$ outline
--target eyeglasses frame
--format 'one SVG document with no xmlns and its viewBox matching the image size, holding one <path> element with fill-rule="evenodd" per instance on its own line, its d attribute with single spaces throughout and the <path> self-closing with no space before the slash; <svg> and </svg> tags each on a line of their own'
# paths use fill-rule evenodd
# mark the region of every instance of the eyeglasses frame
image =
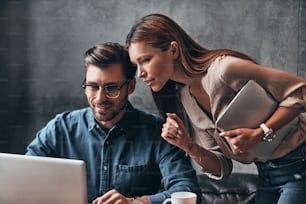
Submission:
<svg viewBox="0 0 306 204">
<path fill-rule="evenodd" d="M 86 80 L 85 78 L 82 84 L 82 88 L 84 89 L 85 93 L 86 94 L 87 94 L 86 91 L 86 86 L 97 87 L 98 87 L 100 88 L 96 91 L 99 91 L 102 87 L 103 92 L 106 97 L 114 99 L 119 97 L 121 92 L 121 90 L 126 84 L 130 84 L 128 83 L 133 79 L 128 79 L 120 85 L 106 85 L 100 86 L 102 85 L 92 84 L 86 84 Z M 117 87 L 116 88 L 118 92 L 119 93 L 115 96 L 117 97 L 112 97 L 108 96 L 108 92 L 104 90 L 110 86 L 116 87 L 115 86 Z"/>
</svg>

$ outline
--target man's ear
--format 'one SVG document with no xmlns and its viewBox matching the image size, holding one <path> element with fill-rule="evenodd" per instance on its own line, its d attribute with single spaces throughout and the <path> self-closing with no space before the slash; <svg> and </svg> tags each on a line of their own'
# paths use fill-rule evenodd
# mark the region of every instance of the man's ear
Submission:
<svg viewBox="0 0 306 204">
<path fill-rule="evenodd" d="M 134 92 L 136 84 L 136 79 L 135 78 L 131 79 L 131 80 L 128 85 L 128 94 L 132 94 Z"/>
<path fill-rule="evenodd" d="M 174 58 L 176 59 L 179 55 L 179 46 L 177 42 L 176 41 L 172 41 L 170 44 L 170 51 Z"/>
</svg>

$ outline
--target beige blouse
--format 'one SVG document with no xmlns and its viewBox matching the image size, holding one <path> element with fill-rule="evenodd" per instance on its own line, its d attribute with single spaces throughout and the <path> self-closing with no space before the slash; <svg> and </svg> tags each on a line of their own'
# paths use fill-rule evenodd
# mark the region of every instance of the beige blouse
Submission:
<svg viewBox="0 0 306 204">
<path fill-rule="evenodd" d="M 216 119 L 246 82 L 252 79 L 268 91 L 281 106 L 300 108 L 305 112 L 306 108 L 306 81 L 302 78 L 277 69 L 256 67 L 247 67 L 242 70 L 229 65 L 246 62 L 246 60 L 230 56 L 223 56 L 217 58 L 211 65 L 203 76 L 201 80 L 203 87 L 209 96 L 211 105 L 212 121 L 203 111 L 189 91 L 188 86 L 179 86 L 178 88 L 182 104 L 189 119 L 192 129 L 191 134 L 196 142 L 200 145 L 215 152 L 219 157 L 222 164 L 222 174 L 228 174 L 229 169 L 225 159 L 223 159 L 220 150 L 228 157 L 243 163 L 250 163 L 258 159 L 250 153 L 238 153 L 232 150 L 224 137 L 220 137 L 217 129 L 214 124 Z M 306 119 L 301 113 L 298 117 L 300 121 L 278 146 L 272 155 L 270 159 L 279 158 L 290 152 L 304 142 L 306 137 Z"/>
</svg>

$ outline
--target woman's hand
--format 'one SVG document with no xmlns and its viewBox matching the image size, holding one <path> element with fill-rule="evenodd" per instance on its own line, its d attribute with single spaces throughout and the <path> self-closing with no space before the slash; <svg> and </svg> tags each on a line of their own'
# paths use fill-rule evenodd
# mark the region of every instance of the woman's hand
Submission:
<svg viewBox="0 0 306 204">
<path fill-rule="evenodd" d="M 232 143 L 235 150 L 239 152 L 246 152 L 256 144 L 260 142 L 263 142 L 263 136 L 264 134 L 262 129 L 260 128 L 253 129 L 245 128 L 240 128 L 232 130 L 231 130 L 221 133 L 220 136 L 225 136 L 228 140 L 228 141 Z M 275 112 L 272 115 L 265 123 L 268 127 L 275 131 L 276 131 L 284 126 L 294 119 L 297 115 L 301 113 L 301 109 L 279 106 Z"/>
<path fill-rule="evenodd" d="M 183 151 L 188 152 L 189 149 L 192 143 L 192 139 L 187 132 L 183 123 L 181 119 L 174 113 L 167 113 L 167 116 L 166 121 L 163 125 L 162 132 L 161 136 L 169 143 L 178 147 L 182 149 Z"/>
<path fill-rule="evenodd" d="M 263 130 L 260 128 L 253 129 L 245 128 L 239 128 L 237 129 L 231 130 L 220 133 L 220 136 L 224 136 L 232 145 L 235 151 L 243 153 L 244 152 L 246 152 L 251 148 L 258 143 L 263 141 L 262 136 L 263 138 Z"/>
</svg>

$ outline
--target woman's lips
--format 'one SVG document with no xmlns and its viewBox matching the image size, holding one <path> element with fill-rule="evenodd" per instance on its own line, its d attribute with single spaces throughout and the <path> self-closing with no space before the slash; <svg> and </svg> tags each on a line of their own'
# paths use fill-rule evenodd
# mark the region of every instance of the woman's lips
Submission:
<svg viewBox="0 0 306 204">
<path fill-rule="evenodd" d="M 151 86 L 154 80 L 153 79 L 151 80 L 147 80 L 143 81 L 145 82 L 147 86 Z"/>
</svg>

